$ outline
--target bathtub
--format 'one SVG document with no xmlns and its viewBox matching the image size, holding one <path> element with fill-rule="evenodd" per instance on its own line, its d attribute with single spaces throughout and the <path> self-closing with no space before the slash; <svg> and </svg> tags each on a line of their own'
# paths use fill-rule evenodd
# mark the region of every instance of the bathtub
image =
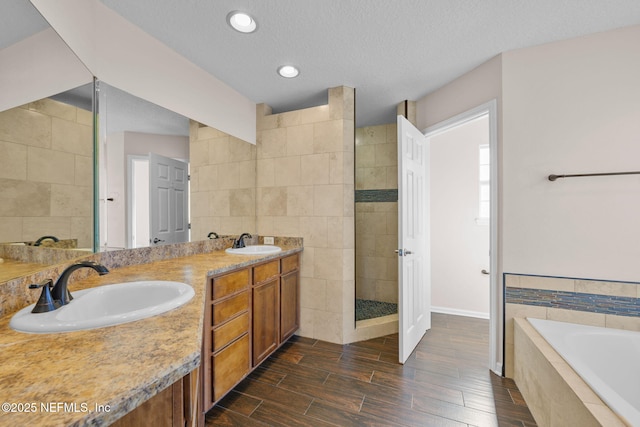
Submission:
<svg viewBox="0 0 640 427">
<path fill-rule="evenodd" d="M 553 348 L 613 411 L 630 426 L 640 426 L 640 332 L 597 327 L 547 320 L 528 318 L 529 323 L 538 331 Z"/>
</svg>

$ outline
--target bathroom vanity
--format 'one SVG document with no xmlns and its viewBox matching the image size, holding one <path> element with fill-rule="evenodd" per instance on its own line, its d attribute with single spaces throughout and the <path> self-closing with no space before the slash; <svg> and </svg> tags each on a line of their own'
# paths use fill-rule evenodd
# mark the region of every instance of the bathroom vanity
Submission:
<svg viewBox="0 0 640 427">
<path fill-rule="evenodd" d="M 126 266 L 119 260 L 105 261 L 112 253 L 90 255 L 91 259 L 109 266 L 110 273 L 103 276 L 93 274 L 69 285 L 70 292 L 110 284 L 130 281 L 161 280 L 183 282 L 193 287 L 195 294 L 189 302 L 166 313 L 133 322 L 91 330 L 48 334 L 31 334 L 14 331 L 9 326 L 12 313 L 0 318 L 0 400 L 15 404 L 15 410 L 5 411 L 0 417 L 0 426 L 28 425 L 32 426 L 107 425 L 123 426 L 152 425 L 203 425 L 205 412 L 292 334 L 299 326 L 299 255 L 302 247 L 283 245 L 280 253 L 265 255 L 230 255 L 221 250 Z M 121 259 L 149 259 L 149 252 L 129 252 Z"/>
<path fill-rule="evenodd" d="M 202 376 L 202 413 L 206 413 L 219 400 L 290 337 L 299 328 L 299 259 L 297 254 L 283 256 L 242 268 L 216 275 L 208 279 L 205 303 L 205 320 L 201 368 Z"/>
</svg>

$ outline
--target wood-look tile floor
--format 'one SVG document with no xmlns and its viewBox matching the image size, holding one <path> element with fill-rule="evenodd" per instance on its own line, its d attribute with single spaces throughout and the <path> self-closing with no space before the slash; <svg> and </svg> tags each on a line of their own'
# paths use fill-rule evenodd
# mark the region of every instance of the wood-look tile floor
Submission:
<svg viewBox="0 0 640 427">
<path fill-rule="evenodd" d="M 432 329 L 428 331 L 406 363 L 402 365 L 397 362 L 398 334 L 345 345 L 339 345 L 307 338 L 293 337 L 232 391 L 207 414 L 206 426 L 444 426 L 510 426 L 531 427 L 536 425 L 522 397 L 513 381 L 493 374 L 488 369 L 489 325 L 487 320 L 433 313 Z"/>
</svg>

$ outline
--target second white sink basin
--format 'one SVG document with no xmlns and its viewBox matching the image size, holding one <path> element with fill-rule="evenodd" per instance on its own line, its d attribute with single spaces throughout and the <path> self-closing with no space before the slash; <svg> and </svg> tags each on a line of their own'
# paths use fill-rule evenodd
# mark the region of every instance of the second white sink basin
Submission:
<svg viewBox="0 0 640 427">
<path fill-rule="evenodd" d="M 101 286 L 89 289 L 72 292 L 73 300 L 68 304 L 51 312 L 43 313 L 31 313 L 33 305 L 24 308 L 15 314 L 10 321 L 10 326 L 16 331 L 35 333 L 44 333 L 65 332 L 92 329 L 125 323 L 157 315 L 181 306 L 190 300 L 195 293 L 192 287 L 184 283 L 167 281 L 137 281 Z"/>
<path fill-rule="evenodd" d="M 226 249 L 226 252 L 231 254 L 252 255 L 259 255 L 277 253 L 282 250 L 279 246 L 269 245 L 251 245 L 243 248 L 230 248 Z"/>
</svg>

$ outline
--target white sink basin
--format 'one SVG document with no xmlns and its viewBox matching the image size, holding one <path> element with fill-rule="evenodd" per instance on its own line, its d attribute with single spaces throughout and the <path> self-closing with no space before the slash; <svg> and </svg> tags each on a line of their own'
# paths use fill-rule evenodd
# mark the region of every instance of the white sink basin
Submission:
<svg viewBox="0 0 640 427">
<path fill-rule="evenodd" d="M 269 245 L 252 245 L 242 248 L 229 248 L 225 251 L 230 254 L 253 255 L 259 255 L 277 253 L 282 250 L 279 246 Z"/>
<path fill-rule="evenodd" d="M 30 313 L 35 304 L 24 308 L 15 314 L 10 321 L 10 326 L 16 331 L 35 333 L 44 333 L 65 332 L 98 328 L 125 323 L 157 315 L 181 306 L 190 300 L 195 295 L 192 287 L 184 283 L 167 281 L 138 281 L 103 286 L 72 292 L 73 300 L 68 304 L 51 312 L 43 313 Z"/>
</svg>

